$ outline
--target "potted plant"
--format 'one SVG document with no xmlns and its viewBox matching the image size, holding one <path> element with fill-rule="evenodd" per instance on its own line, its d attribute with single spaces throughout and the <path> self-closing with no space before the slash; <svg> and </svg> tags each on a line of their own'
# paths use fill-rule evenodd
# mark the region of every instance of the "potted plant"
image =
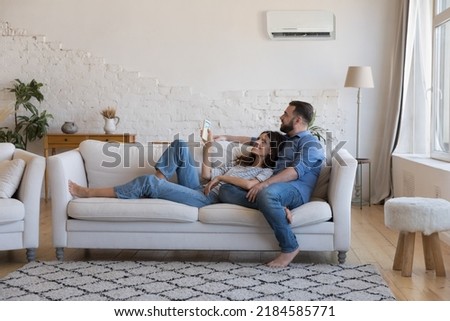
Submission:
<svg viewBox="0 0 450 321">
<path fill-rule="evenodd" d="M 49 119 L 53 119 L 53 116 L 45 111 L 39 112 L 38 108 L 33 103 L 33 99 L 38 101 L 39 103 L 43 101 L 44 97 L 40 89 L 44 85 L 33 79 L 29 84 L 24 83 L 18 79 L 16 79 L 13 88 L 8 88 L 9 91 L 14 93 L 16 100 L 14 110 L 14 128 L 2 127 L 0 129 L 0 142 L 12 142 L 17 148 L 26 149 L 28 143 L 42 138 L 46 134 L 49 123 L 48 124 Z M 20 114 L 19 112 L 21 107 L 28 112 L 28 115 Z"/>
<path fill-rule="evenodd" d="M 115 131 L 120 119 L 116 114 L 116 108 L 114 107 L 107 107 L 100 112 L 100 113 L 103 117 L 105 120 L 105 124 L 104 129 L 106 134 L 113 134 Z"/>
<path fill-rule="evenodd" d="M 322 135 L 324 134 L 326 130 L 323 128 L 314 124 L 316 116 L 316 112 L 315 114 L 314 112 L 312 120 L 309 125 L 308 129 L 311 133 L 312 135 L 316 136 L 319 141 L 324 141 L 325 143 L 326 138 Z"/>
</svg>

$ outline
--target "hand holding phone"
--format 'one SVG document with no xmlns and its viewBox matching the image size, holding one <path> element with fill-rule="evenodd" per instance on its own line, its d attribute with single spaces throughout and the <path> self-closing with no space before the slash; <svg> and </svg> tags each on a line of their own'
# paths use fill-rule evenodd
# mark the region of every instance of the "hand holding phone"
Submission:
<svg viewBox="0 0 450 321">
<path fill-rule="evenodd" d="M 211 127 L 211 122 L 209 120 L 205 119 L 203 122 L 202 132 L 201 133 L 201 137 L 203 141 L 208 141 L 208 129 L 212 128 Z"/>
</svg>

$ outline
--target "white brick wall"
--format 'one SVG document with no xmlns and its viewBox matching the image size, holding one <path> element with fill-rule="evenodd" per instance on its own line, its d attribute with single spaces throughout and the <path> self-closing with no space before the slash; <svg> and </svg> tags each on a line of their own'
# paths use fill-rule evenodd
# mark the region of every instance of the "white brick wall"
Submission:
<svg viewBox="0 0 450 321">
<path fill-rule="evenodd" d="M 247 135 L 256 135 L 261 131 L 267 129 L 277 130 L 279 126 L 279 117 L 290 100 L 304 100 L 312 103 L 317 112 L 316 124 L 332 131 L 337 139 L 344 136 L 346 119 L 339 104 L 339 91 L 334 89 L 278 89 L 224 91 L 214 98 L 193 92 L 190 87 L 178 87 L 160 83 L 157 79 L 145 77 L 134 71 L 127 71 L 121 66 L 107 64 L 104 59 L 83 51 L 65 49 L 60 43 L 46 42 L 45 37 L 27 35 L 26 31 L 12 28 L 6 23 L 0 23 L 0 108 L 13 105 L 14 97 L 5 88 L 11 87 L 14 79 L 18 78 L 25 82 L 35 79 L 45 84 L 42 88 L 45 99 L 41 106 L 54 116 L 48 132 L 60 132 L 61 125 L 66 121 L 74 121 L 78 126 L 80 132 L 91 132 L 102 133 L 104 123 L 99 111 L 107 106 L 116 106 L 121 119 L 117 132 L 136 132 L 138 141 L 171 140 L 178 132 L 183 139 L 193 132 L 197 135 L 203 118 L 212 120 L 214 132 Z M 12 116 L 0 122 L 0 127 L 12 125 Z"/>
</svg>

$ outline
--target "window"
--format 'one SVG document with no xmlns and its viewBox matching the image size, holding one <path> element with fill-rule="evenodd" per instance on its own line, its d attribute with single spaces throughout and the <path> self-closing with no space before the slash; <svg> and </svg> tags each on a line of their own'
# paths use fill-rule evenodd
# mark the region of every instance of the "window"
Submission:
<svg viewBox="0 0 450 321">
<path fill-rule="evenodd" d="M 436 14 L 439 14 L 446 10 L 450 8 L 450 0 L 438 0 L 435 6 L 436 8 Z"/>
<path fill-rule="evenodd" d="M 432 124 L 431 141 L 431 157 L 443 160 L 450 162 L 450 0 L 435 0 L 435 15 L 433 21 L 434 42 L 433 47 L 433 85 L 432 108 L 432 116 L 431 120 Z"/>
</svg>

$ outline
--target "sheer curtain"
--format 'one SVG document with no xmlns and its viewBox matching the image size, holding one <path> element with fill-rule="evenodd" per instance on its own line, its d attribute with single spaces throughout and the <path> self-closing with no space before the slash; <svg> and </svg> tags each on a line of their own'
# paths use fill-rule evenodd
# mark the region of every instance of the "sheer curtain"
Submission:
<svg viewBox="0 0 450 321">
<path fill-rule="evenodd" d="M 387 103 L 389 107 L 385 124 L 384 135 L 380 152 L 374 166 L 373 193 L 372 198 L 375 203 L 382 202 L 391 195 L 392 186 L 391 165 L 392 152 L 424 153 L 428 152 L 429 128 L 429 100 L 428 90 L 431 85 L 431 28 L 432 0 L 402 0 L 396 45 L 392 56 L 389 92 Z"/>
<path fill-rule="evenodd" d="M 409 16 L 408 21 L 408 31 L 405 56 L 405 66 L 403 90 L 403 104 L 402 113 L 400 119 L 400 127 L 398 143 L 394 151 L 400 153 L 419 154 L 425 154 L 429 155 L 430 138 L 431 92 L 429 91 L 431 87 L 431 65 L 432 43 L 432 0 L 410 0 Z"/>
</svg>

